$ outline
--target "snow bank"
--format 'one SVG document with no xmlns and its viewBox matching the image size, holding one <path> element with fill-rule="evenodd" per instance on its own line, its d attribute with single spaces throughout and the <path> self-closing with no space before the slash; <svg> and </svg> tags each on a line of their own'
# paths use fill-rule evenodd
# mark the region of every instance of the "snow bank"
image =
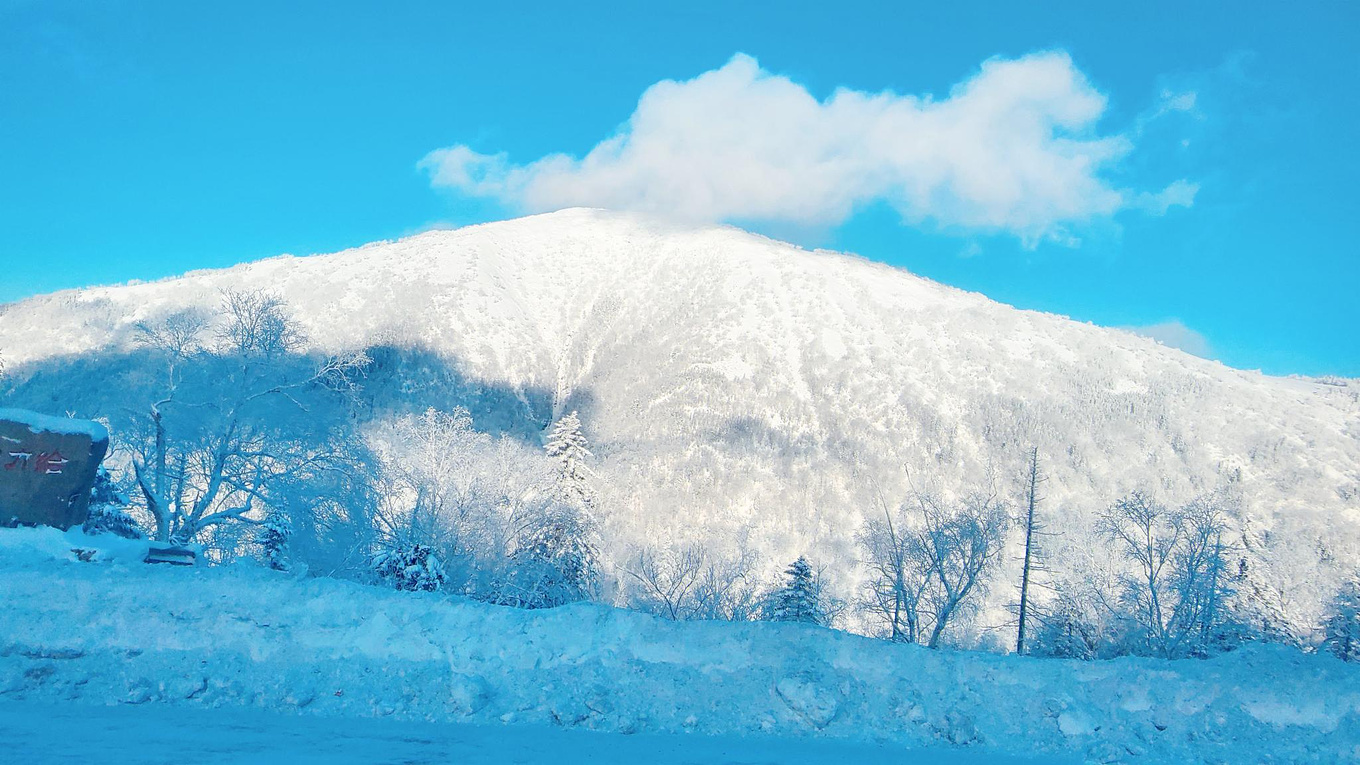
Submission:
<svg viewBox="0 0 1360 765">
<path fill-rule="evenodd" d="M 927 748 L 952 745 L 975 751 L 1068 756 L 1095 762 L 1336 762 L 1360 755 L 1360 668 L 1275 647 L 1252 648 L 1209 661 L 1166 662 L 1136 659 L 1083 663 L 925 650 L 794 624 L 669 623 L 642 614 L 588 605 L 532 613 L 425 594 L 403 594 L 324 578 L 298 579 L 251 566 L 172 568 L 112 561 L 77 563 L 70 547 L 97 543 L 48 529 L 0 530 L 0 698 L 45 703 L 141 704 L 262 709 L 328 717 L 391 717 L 410 720 L 538 724 L 623 733 L 806 737 Z"/>
<path fill-rule="evenodd" d="M 110 437 L 107 428 L 102 424 L 96 421 L 53 416 L 22 409 L 0 407 L 0 420 L 8 420 L 26 425 L 34 434 L 46 432 L 65 435 L 82 435 L 88 437 L 94 443 L 107 443 Z"/>
<path fill-rule="evenodd" d="M 904 752 L 894 745 L 825 740 L 672 734 L 616 735 L 573 729 L 522 726 L 510 731 L 501 724 L 447 724 L 374 718 L 297 717 L 250 709 L 208 709 L 185 706 L 111 706 L 62 705 L 0 701 L 0 736 L 9 763 L 89 763 L 97 751 L 98 761 L 128 765 L 190 761 L 194 765 L 236 765 L 265 762 L 293 765 L 340 765 L 344 763 L 447 763 L 459 765 L 565 765 L 584 762 L 594 765 L 688 765 L 718 763 L 725 765 L 843 765 L 902 765 Z M 911 751 L 911 765 L 1067 765 L 1052 758 L 1008 757 L 989 752 L 962 753 L 956 748 Z"/>
</svg>

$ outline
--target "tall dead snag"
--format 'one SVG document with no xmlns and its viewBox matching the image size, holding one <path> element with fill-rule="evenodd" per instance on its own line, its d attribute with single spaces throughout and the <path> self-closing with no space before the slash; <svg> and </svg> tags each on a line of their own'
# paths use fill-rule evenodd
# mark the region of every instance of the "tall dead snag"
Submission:
<svg viewBox="0 0 1360 765">
<path fill-rule="evenodd" d="M 1036 526 L 1035 517 L 1036 507 L 1041 498 L 1037 495 L 1038 486 L 1044 479 L 1038 469 L 1037 447 L 1032 447 L 1026 479 L 1026 498 L 1025 543 L 1020 594 L 1018 627 L 1016 649 L 1016 654 L 1024 654 L 1026 626 L 1029 609 L 1029 592 L 1031 573 L 1035 555 L 1035 544 Z"/>
</svg>

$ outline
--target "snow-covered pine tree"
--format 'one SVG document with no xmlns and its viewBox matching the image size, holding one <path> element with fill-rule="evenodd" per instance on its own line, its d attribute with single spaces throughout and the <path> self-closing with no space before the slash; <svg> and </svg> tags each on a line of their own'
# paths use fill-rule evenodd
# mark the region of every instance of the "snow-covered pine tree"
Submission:
<svg viewBox="0 0 1360 765">
<path fill-rule="evenodd" d="M 545 441 L 545 451 L 557 464 L 556 486 L 559 499 L 573 506 L 593 512 L 595 501 L 595 495 L 589 483 L 593 475 L 587 463 L 593 456 L 589 449 L 589 444 L 582 431 L 582 426 L 577 412 L 573 411 L 560 418 L 552 427 Z"/>
<path fill-rule="evenodd" d="M 500 602 L 527 608 L 546 608 L 589 599 L 597 593 L 599 582 L 598 529 L 594 514 L 596 496 L 590 484 L 593 475 L 588 465 L 591 454 L 578 414 L 574 411 L 563 416 L 554 424 L 545 440 L 545 452 L 555 465 L 552 500 L 525 528 L 518 543 L 510 575 L 502 588 Z"/>
<path fill-rule="evenodd" d="M 290 571 L 291 565 L 290 542 L 293 534 L 292 525 L 285 516 L 272 512 L 259 527 L 258 538 L 264 563 L 275 571 Z"/>
<path fill-rule="evenodd" d="M 87 517 L 82 529 L 87 534 L 96 534 L 107 533 L 130 539 L 138 539 L 143 536 L 142 531 L 136 520 L 125 511 L 129 503 L 128 497 L 119 490 L 108 470 L 101 466 L 96 474 L 89 501 Z"/>
<path fill-rule="evenodd" d="M 820 588 L 813 571 L 805 557 L 801 556 L 784 571 L 786 579 L 783 585 L 771 594 L 770 607 L 770 620 L 775 621 L 825 624 L 826 618 L 821 602 Z"/>
<path fill-rule="evenodd" d="M 1324 632 L 1323 649 L 1346 662 L 1360 661 L 1360 580 L 1353 580 L 1346 583 L 1334 599 L 1323 627 Z"/>
</svg>

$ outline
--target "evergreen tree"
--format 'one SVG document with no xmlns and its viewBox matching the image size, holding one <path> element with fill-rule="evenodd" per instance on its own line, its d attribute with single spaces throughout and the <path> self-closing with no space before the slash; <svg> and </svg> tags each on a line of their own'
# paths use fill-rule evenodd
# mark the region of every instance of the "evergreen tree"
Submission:
<svg viewBox="0 0 1360 765">
<path fill-rule="evenodd" d="M 598 530 L 594 514 L 596 497 L 590 483 L 593 477 L 587 461 L 592 457 L 578 414 L 574 411 L 563 416 L 554 424 L 545 440 L 545 450 L 556 466 L 552 500 L 523 532 L 515 553 L 512 571 L 502 587 L 500 602 L 526 608 L 546 608 L 589 599 L 597 593 L 599 582 Z"/>
<path fill-rule="evenodd" d="M 770 619 L 774 621 L 825 624 L 827 620 L 826 611 L 822 606 L 819 585 L 812 569 L 805 557 L 801 556 L 784 571 L 786 579 L 783 585 L 772 594 L 770 605 Z"/>
<path fill-rule="evenodd" d="M 545 451 L 557 464 L 556 488 L 559 500 L 572 506 L 588 511 L 594 510 L 595 494 L 589 485 L 593 475 L 588 466 L 588 462 L 593 456 L 589 449 L 589 444 L 582 431 L 582 426 L 576 410 L 561 417 L 554 425 L 545 440 Z"/>
<path fill-rule="evenodd" d="M 1360 581 L 1351 581 L 1346 584 L 1334 599 L 1328 616 L 1324 625 L 1324 635 L 1323 648 L 1338 658 L 1350 662 L 1360 661 Z"/>
<path fill-rule="evenodd" d="M 286 518 L 278 514 L 271 514 L 260 527 L 258 537 L 264 561 L 270 568 L 279 571 L 289 571 L 291 567 L 289 547 L 292 535 L 292 527 Z"/>
<path fill-rule="evenodd" d="M 82 529 L 87 534 L 96 534 L 107 533 L 130 539 L 140 539 L 143 535 L 141 529 L 136 521 L 125 510 L 129 503 L 128 497 L 119 490 L 108 470 L 101 466 L 96 474 L 89 501 L 87 517 Z"/>
</svg>

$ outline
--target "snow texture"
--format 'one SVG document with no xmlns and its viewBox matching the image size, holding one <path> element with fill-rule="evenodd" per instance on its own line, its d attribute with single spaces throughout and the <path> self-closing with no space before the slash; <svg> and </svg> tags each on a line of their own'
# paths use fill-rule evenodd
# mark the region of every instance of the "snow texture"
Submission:
<svg viewBox="0 0 1360 765">
<path fill-rule="evenodd" d="M 225 710 L 228 722 L 244 708 L 319 718 L 372 718 L 499 725 L 553 746 L 550 726 L 623 734 L 779 737 L 773 752 L 794 751 L 796 739 L 913 749 L 964 748 L 981 762 L 1004 752 L 1074 762 L 1342 762 L 1360 755 L 1360 666 L 1275 646 L 1254 646 L 1209 660 L 1166 661 L 1131 658 L 1089 663 L 933 650 L 878 641 L 803 624 L 672 622 L 588 603 L 532 612 L 454 599 L 435 593 L 406 593 L 323 578 L 304 579 L 252 565 L 179 568 L 126 563 L 126 555 L 80 563 L 72 549 L 136 543 L 46 529 L 0 530 L 0 703 L 32 718 L 31 705 L 150 705 L 142 721 L 194 719 L 187 710 Z M 493 735 L 478 727 L 438 735 L 472 742 Z M 314 737 L 348 723 L 299 722 Z M 364 722 L 355 728 L 378 737 L 405 735 Z M 227 722 L 206 724 L 205 740 L 214 744 Z"/>
</svg>

